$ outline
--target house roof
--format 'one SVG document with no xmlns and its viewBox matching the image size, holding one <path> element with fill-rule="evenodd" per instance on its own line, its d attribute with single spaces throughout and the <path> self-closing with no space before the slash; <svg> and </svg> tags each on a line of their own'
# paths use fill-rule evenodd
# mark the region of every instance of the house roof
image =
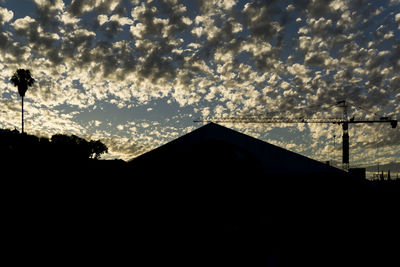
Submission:
<svg viewBox="0 0 400 267">
<path fill-rule="evenodd" d="M 213 123 L 209 123 L 168 143 L 129 161 L 130 165 L 139 166 L 142 164 L 149 164 L 153 163 L 158 165 L 162 162 L 169 166 L 180 163 L 184 159 L 186 166 L 191 159 L 193 159 L 193 165 L 207 167 L 210 163 L 214 169 L 218 165 L 214 162 L 220 162 L 219 166 L 223 168 L 228 168 L 229 161 L 236 164 L 243 164 L 244 161 L 252 162 L 251 168 L 254 168 L 255 161 L 259 172 L 263 174 L 322 174 L 326 173 L 333 174 L 343 174 L 343 171 L 320 162 L 266 142 L 217 124 Z"/>
</svg>

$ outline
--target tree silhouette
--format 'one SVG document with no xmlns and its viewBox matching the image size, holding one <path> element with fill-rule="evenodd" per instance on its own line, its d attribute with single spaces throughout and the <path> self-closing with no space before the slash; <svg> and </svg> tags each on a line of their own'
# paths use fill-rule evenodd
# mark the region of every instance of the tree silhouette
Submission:
<svg viewBox="0 0 400 267">
<path fill-rule="evenodd" d="M 14 86 L 18 86 L 18 92 L 21 97 L 22 101 L 22 133 L 24 133 L 24 98 L 25 94 L 29 87 L 33 85 L 35 81 L 32 77 L 30 71 L 30 70 L 21 69 L 17 69 L 17 70 L 14 74 L 10 80 L 10 81 Z"/>
<path fill-rule="evenodd" d="M 93 141 L 94 140 L 87 141 L 84 139 L 74 135 L 68 136 L 70 135 L 56 134 L 51 137 L 51 142 L 54 148 L 59 153 L 60 158 L 71 159 L 83 160 L 92 159 L 99 159 L 101 155 L 108 152 L 108 147 L 99 140 Z"/>
<path fill-rule="evenodd" d="M 99 159 L 102 154 L 107 153 L 108 153 L 108 149 L 106 145 L 101 142 L 100 140 L 96 140 L 96 141 L 91 140 L 89 143 L 90 151 L 91 153 L 90 158 Z"/>
</svg>

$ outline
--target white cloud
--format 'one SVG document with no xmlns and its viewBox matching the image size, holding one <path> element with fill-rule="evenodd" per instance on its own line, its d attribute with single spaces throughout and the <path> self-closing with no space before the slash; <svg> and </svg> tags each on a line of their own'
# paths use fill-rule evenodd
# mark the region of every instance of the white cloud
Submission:
<svg viewBox="0 0 400 267">
<path fill-rule="evenodd" d="M 64 23 L 65 24 L 71 24 L 76 26 L 78 22 L 80 22 L 81 19 L 70 14 L 71 13 L 65 12 L 63 13 L 62 13 L 60 21 Z M 63 32 L 66 30 L 62 29 L 61 32 Z"/>
<path fill-rule="evenodd" d="M 45 7 L 49 7 L 51 11 L 52 10 L 63 10 L 65 7 L 64 2 L 61 0 L 50 1 L 46 0 L 35 0 L 33 1 L 37 4 L 36 5 L 42 8 Z"/>
<path fill-rule="evenodd" d="M 290 4 L 286 7 L 286 11 L 288 12 L 292 12 L 291 11 L 295 10 L 295 9 L 294 5 Z"/>
<path fill-rule="evenodd" d="M 114 11 L 116 7 L 120 4 L 121 1 L 119 0 L 96 0 L 96 4 L 95 4 L 98 9 L 99 7 L 101 11 L 106 11 L 110 13 L 110 12 Z"/>
<path fill-rule="evenodd" d="M 133 23 L 134 22 L 130 19 L 126 17 L 122 17 L 118 15 L 113 15 L 110 17 L 110 21 L 114 21 L 119 23 L 119 24 L 123 26 L 126 25 L 132 25 Z"/>
<path fill-rule="evenodd" d="M 390 5 L 399 5 L 400 4 L 400 0 L 390 0 Z"/>
<path fill-rule="evenodd" d="M 28 16 L 23 17 L 25 18 L 18 19 L 14 21 L 11 25 L 18 31 L 19 30 L 24 30 L 28 28 L 29 28 L 31 23 L 35 23 L 36 21 L 36 20 Z"/>
<path fill-rule="evenodd" d="M 218 7 L 228 10 L 232 9 L 233 6 L 235 6 L 237 1 L 233 0 L 219 0 L 221 1 L 217 1 L 217 3 Z"/>
<path fill-rule="evenodd" d="M 75 16 L 79 16 L 86 12 L 88 12 L 92 10 L 96 7 L 96 2 L 93 0 L 73 0 L 68 8 L 68 9 L 71 14 Z"/>
<path fill-rule="evenodd" d="M 146 10 L 145 4 L 142 2 L 140 6 L 137 6 L 132 9 L 131 14 L 132 18 L 135 20 L 139 19 L 140 15 L 141 14 L 145 12 Z"/>
<path fill-rule="evenodd" d="M 145 25 L 141 23 L 137 23 L 136 25 L 130 27 L 130 31 L 133 36 L 135 37 L 142 38 L 143 36 L 144 31 L 145 33 Z"/>
<path fill-rule="evenodd" d="M 182 19 L 183 23 L 185 23 L 187 25 L 191 25 L 193 22 L 190 18 L 186 17 L 183 17 Z"/>
<path fill-rule="evenodd" d="M 8 22 L 11 21 L 14 16 L 14 15 L 13 11 L 7 9 L 2 7 L 0 7 L 0 25 Z"/>
<path fill-rule="evenodd" d="M 196 27 L 192 29 L 191 33 L 199 38 L 200 37 L 204 34 L 205 34 L 204 28 L 202 27 Z"/>
<path fill-rule="evenodd" d="M 342 11 L 342 12 L 346 11 L 347 7 L 347 2 L 349 1 L 343 0 L 334 0 L 332 1 L 331 1 L 329 5 L 330 7 L 331 8 L 336 11 Z"/>
<path fill-rule="evenodd" d="M 385 33 L 383 37 L 385 39 L 389 39 L 394 37 L 394 32 L 392 31 L 388 31 L 390 32 Z"/>
<path fill-rule="evenodd" d="M 303 65 L 296 63 L 292 65 L 287 67 L 287 69 L 289 73 L 302 79 L 302 82 L 305 83 L 309 82 L 311 78 L 310 79 L 309 73 L 310 75 L 310 70 L 309 70 Z"/>
<path fill-rule="evenodd" d="M 99 22 L 100 25 L 102 25 L 106 23 L 107 21 L 108 23 L 108 16 L 103 14 L 102 14 L 97 17 L 97 18 Z"/>
</svg>

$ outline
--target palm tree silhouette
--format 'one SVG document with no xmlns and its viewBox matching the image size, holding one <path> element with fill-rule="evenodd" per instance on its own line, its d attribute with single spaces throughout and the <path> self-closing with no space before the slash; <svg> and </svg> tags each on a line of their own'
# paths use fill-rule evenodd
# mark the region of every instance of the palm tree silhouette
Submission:
<svg viewBox="0 0 400 267">
<path fill-rule="evenodd" d="M 21 69 L 17 69 L 17 70 L 14 74 L 10 80 L 10 81 L 14 86 L 18 86 L 18 92 L 22 99 L 22 133 L 24 133 L 24 114 L 23 110 L 24 106 L 24 98 L 25 94 L 29 87 L 33 85 L 35 81 L 32 77 L 30 71 L 30 70 Z"/>
</svg>

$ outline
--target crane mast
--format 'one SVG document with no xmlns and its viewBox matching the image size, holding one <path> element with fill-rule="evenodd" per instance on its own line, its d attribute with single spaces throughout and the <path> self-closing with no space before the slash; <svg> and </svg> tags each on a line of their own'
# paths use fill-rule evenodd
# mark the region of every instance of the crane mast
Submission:
<svg viewBox="0 0 400 267">
<path fill-rule="evenodd" d="M 349 142 L 348 125 L 347 104 L 345 100 L 341 100 L 336 104 L 342 104 L 343 110 L 343 119 L 342 128 L 343 132 L 342 139 L 342 169 L 348 171 L 349 169 Z"/>
<path fill-rule="evenodd" d="M 342 166 L 343 170 L 348 171 L 349 169 L 349 135 L 348 131 L 349 127 L 349 124 L 382 123 L 390 123 L 392 128 L 396 128 L 398 121 L 394 119 L 387 117 L 382 117 L 378 119 L 370 120 L 355 120 L 354 117 L 348 120 L 347 110 L 348 106 L 345 100 L 343 100 L 336 103 L 337 105 L 341 105 L 343 109 L 343 118 L 327 118 L 323 119 L 313 118 L 283 118 L 256 116 L 228 117 L 219 118 L 211 119 L 202 119 L 194 120 L 194 122 L 203 122 L 226 123 L 271 123 L 275 124 L 282 123 L 330 123 L 342 125 L 343 134 L 342 137 Z"/>
</svg>

